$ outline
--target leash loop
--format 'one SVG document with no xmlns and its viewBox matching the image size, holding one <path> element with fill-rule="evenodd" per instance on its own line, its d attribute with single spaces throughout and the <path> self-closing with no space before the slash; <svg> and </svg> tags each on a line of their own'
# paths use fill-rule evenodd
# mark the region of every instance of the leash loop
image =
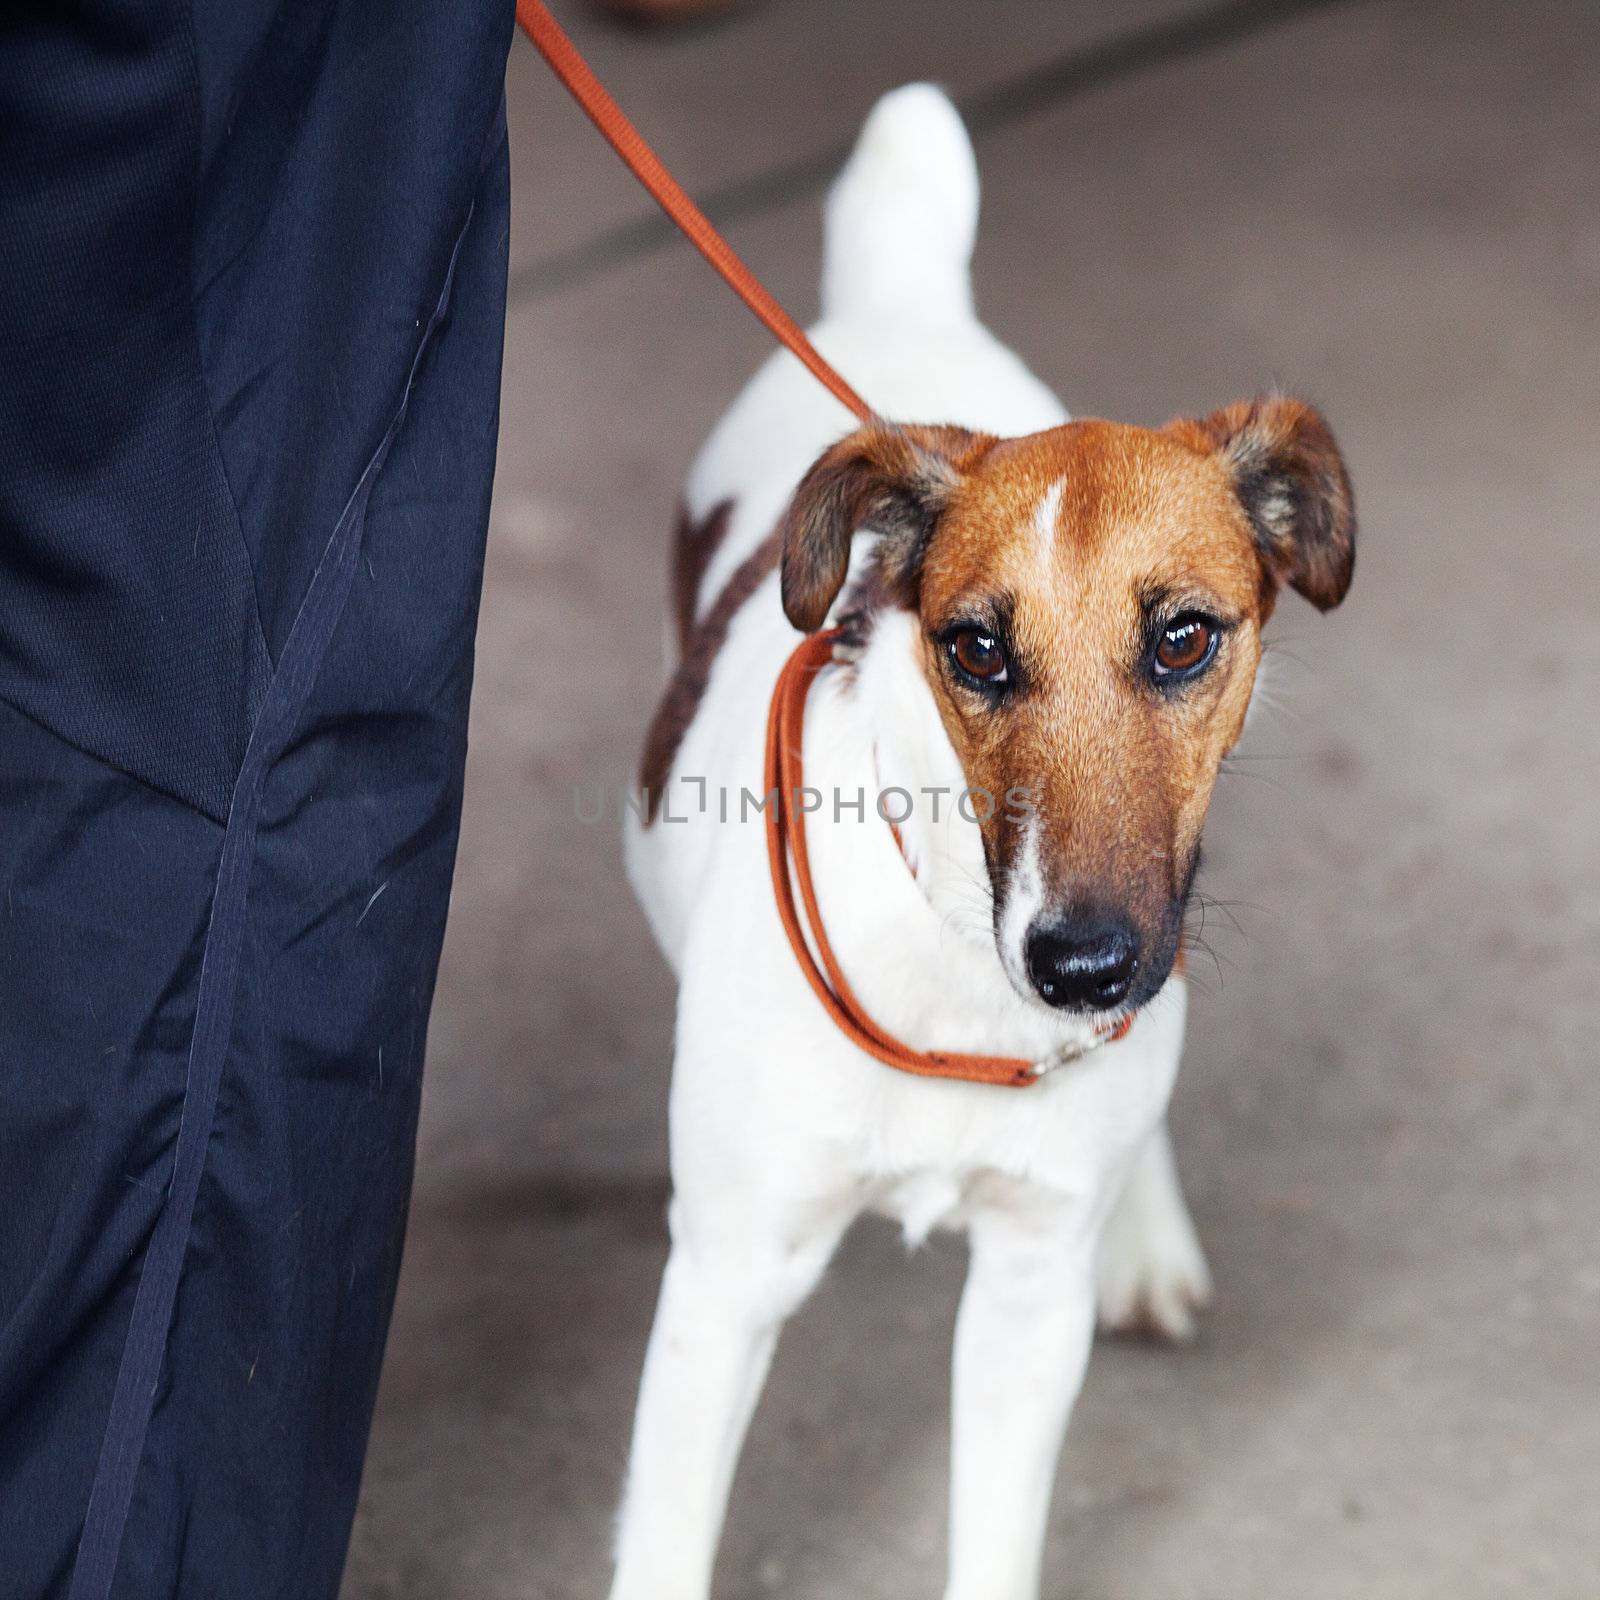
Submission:
<svg viewBox="0 0 1600 1600">
<path fill-rule="evenodd" d="M 834 660 L 834 646 L 844 631 L 836 628 L 803 637 L 780 672 L 769 709 L 764 762 L 767 844 L 773 894 L 790 947 L 811 988 L 836 1026 L 857 1046 L 883 1064 L 919 1076 L 957 1080 L 1025 1089 L 1041 1080 L 1039 1064 L 1024 1058 L 912 1050 L 881 1028 L 864 1009 L 849 984 L 828 939 L 819 908 L 809 862 L 804 817 L 794 800 L 804 786 L 802 756 L 803 721 L 808 694 L 815 676 Z M 1105 1044 L 1123 1038 L 1132 1024 L 1126 1017 L 1098 1041 Z M 805 935 L 807 928 L 816 947 L 815 957 Z"/>
</svg>

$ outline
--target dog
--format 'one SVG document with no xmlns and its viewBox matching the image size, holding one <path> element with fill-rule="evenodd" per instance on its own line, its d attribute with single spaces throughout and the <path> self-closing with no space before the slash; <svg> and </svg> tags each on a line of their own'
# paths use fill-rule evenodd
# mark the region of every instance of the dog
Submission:
<svg viewBox="0 0 1600 1600">
<path fill-rule="evenodd" d="M 1308 406 L 1277 394 L 1155 430 L 1069 418 L 1055 397 L 976 320 L 969 278 L 979 198 L 973 149 L 954 106 L 934 87 L 913 84 L 880 100 L 828 199 L 818 348 L 893 421 L 859 425 L 785 352 L 769 360 L 713 431 L 689 476 L 673 565 L 677 665 L 646 739 L 639 804 L 624 828 L 630 878 L 679 985 L 671 1105 L 671 1246 L 642 1379 L 617 1539 L 613 1600 L 705 1600 L 734 1466 L 782 1324 L 815 1285 L 845 1229 L 865 1210 L 889 1214 L 915 1242 L 937 1226 L 965 1229 L 972 1253 L 955 1335 L 947 1600 L 1023 1600 L 1037 1595 L 1050 1489 L 1097 1320 L 1188 1338 L 1211 1282 L 1176 1176 L 1164 1120 L 1184 1037 L 1181 934 L 1213 782 L 1247 720 L 1265 623 L 1284 584 L 1325 610 L 1341 601 L 1352 577 L 1355 529 L 1348 475 L 1327 424 Z M 796 641 L 830 622 L 842 627 L 837 662 L 816 677 L 803 718 L 810 862 L 823 924 L 860 1003 L 878 1026 L 916 1050 L 1001 1051 L 1037 1063 L 1037 1083 L 1017 1089 L 896 1072 L 853 1044 L 809 990 L 775 907 L 759 803 L 768 702 Z M 916 802 L 892 831 L 880 798 L 891 791 Z"/>
</svg>

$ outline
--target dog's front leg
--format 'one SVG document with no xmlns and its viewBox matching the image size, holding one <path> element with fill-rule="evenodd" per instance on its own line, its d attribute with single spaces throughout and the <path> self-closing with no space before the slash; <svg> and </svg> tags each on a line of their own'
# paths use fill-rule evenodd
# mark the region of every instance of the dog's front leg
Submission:
<svg viewBox="0 0 1600 1600">
<path fill-rule="evenodd" d="M 710 1590 L 713 1565 L 731 1481 L 745 1433 L 765 1378 L 782 1323 L 813 1288 L 850 1216 L 840 1211 L 798 1220 L 791 1216 L 764 1226 L 752 1214 L 738 1215 L 740 1199 L 725 1196 L 716 1216 L 702 1216 L 675 1204 L 672 1247 L 646 1357 L 618 1536 L 612 1600 L 704 1600 Z"/>
<path fill-rule="evenodd" d="M 1046 1522 L 1061 1441 L 1082 1381 L 1092 1339 L 1095 1308 L 1094 1257 L 1102 1210 L 1085 1203 L 1054 1208 L 1045 1216 L 988 1210 L 976 1216 L 971 1229 L 971 1260 L 957 1322 L 954 1359 L 949 1600 L 1036 1600 Z"/>
</svg>

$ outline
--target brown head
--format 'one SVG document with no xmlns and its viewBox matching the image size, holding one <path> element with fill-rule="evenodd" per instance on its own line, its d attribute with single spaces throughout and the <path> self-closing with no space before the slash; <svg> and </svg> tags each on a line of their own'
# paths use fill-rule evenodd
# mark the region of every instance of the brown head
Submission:
<svg viewBox="0 0 1600 1600">
<path fill-rule="evenodd" d="M 854 533 L 868 528 L 879 536 L 866 577 L 847 604 L 867 630 L 886 607 L 914 618 L 915 660 L 969 787 L 995 802 L 976 805 L 1000 958 L 1019 990 L 1076 1012 L 1139 1006 L 1163 985 L 1175 961 L 1203 823 L 1220 765 L 1241 734 L 1261 652 L 1261 631 L 1285 583 L 1323 610 L 1341 601 L 1352 577 L 1355 525 L 1349 481 L 1331 431 L 1311 407 L 1273 396 L 1153 430 L 1089 420 L 1005 441 L 953 427 L 865 425 L 813 464 L 783 521 L 782 600 L 792 623 L 808 632 L 821 626 L 844 583 Z"/>
</svg>

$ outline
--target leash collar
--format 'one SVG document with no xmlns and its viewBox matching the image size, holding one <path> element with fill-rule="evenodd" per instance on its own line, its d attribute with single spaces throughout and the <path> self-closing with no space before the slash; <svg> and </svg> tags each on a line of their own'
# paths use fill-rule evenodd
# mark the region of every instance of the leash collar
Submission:
<svg viewBox="0 0 1600 1600">
<path fill-rule="evenodd" d="M 1063 1051 L 1044 1065 L 1024 1058 L 913 1050 L 885 1031 L 870 1017 L 854 994 L 833 951 L 820 914 L 809 862 L 804 814 L 795 802 L 804 785 L 802 750 L 804 716 L 810 687 L 817 674 L 834 662 L 834 647 L 844 631 L 835 627 L 803 638 L 788 658 L 775 685 L 768 718 L 764 767 L 768 855 L 774 901 L 795 959 L 831 1020 L 854 1044 L 885 1065 L 916 1075 L 1019 1088 L 1036 1084 L 1046 1067 L 1065 1063 L 1101 1045 L 1123 1039 L 1132 1024 L 1129 1016 L 1078 1052 Z M 817 948 L 815 957 L 805 932 Z"/>
</svg>

